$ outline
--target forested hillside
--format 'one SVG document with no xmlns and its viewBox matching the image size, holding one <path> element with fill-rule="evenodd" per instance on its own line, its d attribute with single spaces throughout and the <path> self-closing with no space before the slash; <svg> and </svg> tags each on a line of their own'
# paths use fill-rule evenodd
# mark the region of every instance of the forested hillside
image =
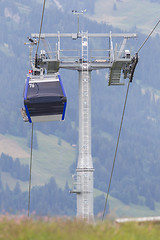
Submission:
<svg viewBox="0 0 160 240">
<path fill-rule="evenodd" d="M 30 213 L 35 214 L 41 216 L 48 216 L 63 215 L 75 216 L 76 212 L 76 196 L 70 195 L 70 189 L 67 180 L 63 191 L 61 188 L 59 188 L 54 178 L 52 176 L 48 183 L 43 186 L 33 186 L 31 193 L 31 204 Z M 19 159 L 14 159 L 11 157 L 2 153 L 0 157 L 0 213 L 7 213 L 16 214 L 20 213 L 27 214 L 28 206 L 28 192 L 21 189 L 19 182 L 17 182 L 13 190 L 11 190 L 7 183 L 4 187 L 1 178 L 2 173 L 9 173 L 12 177 L 22 181 L 28 183 L 29 179 L 29 171 L 28 166 L 20 163 Z M 104 200 L 105 202 L 104 196 L 100 196 L 95 198 L 95 215 L 97 215 L 102 209 L 104 205 Z M 110 210 L 108 206 L 106 213 Z"/>
<path fill-rule="evenodd" d="M 159 148 L 160 142 L 159 138 L 160 134 L 160 75 L 159 60 L 160 50 L 159 46 L 160 38 L 158 34 L 147 42 L 139 56 L 139 63 L 136 70 L 134 79 L 130 89 L 120 142 L 111 189 L 111 195 L 119 199 L 126 204 L 137 204 L 142 206 L 146 205 L 152 210 L 156 209 L 155 203 L 160 202 L 160 189 L 159 185 L 160 179 L 159 173 L 160 169 L 160 152 Z M 28 47 L 24 45 L 31 33 L 39 31 L 42 7 L 41 2 L 31 0 L 28 6 L 27 0 L 1 0 L 0 5 L 0 72 L 0 134 L 8 134 L 25 138 L 29 138 L 30 125 L 23 122 L 20 113 L 20 109 L 24 103 L 22 98 L 25 78 L 29 68 Z M 101 71 L 92 72 L 92 148 L 95 172 L 95 188 L 96 188 L 106 193 L 108 184 L 114 153 L 126 90 L 126 86 L 122 87 L 107 87 L 107 71 L 103 70 Z M 71 144 L 78 145 L 78 73 L 71 71 L 60 70 L 68 100 L 68 102 L 65 122 L 57 123 L 44 123 L 36 124 L 36 129 L 46 134 L 53 134 L 66 141 Z M 61 0 L 59 6 L 54 2 L 48 1 L 45 13 L 43 28 L 42 32 L 73 32 L 77 30 L 76 19 L 66 6 L 66 2 Z M 94 32 L 119 32 L 120 30 L 105 24 L 99 24 L 81 16 L 80 21 L 80 28 L 85 31 Z M 79 9 L 86 8 L 90 9 L 89 14 L 94 12 L 94 5 L 87 1 L 83 1 L 79 2 L 70 0 L 71 10 L 78 7 Z M 138 39 L 130 42 L 126 47 L 130 47 L 133 55 L 147 36 L 138 32 Z M 91 43 L 93 47 L 99 48 L 103 48 L 105 44 L 99 41 Z M 71 174 L 75 171 L 76 163 L 70 167 Z M 74 48 L 79 47 L 79 43 L 75 42 Z M 63 48 L 69 48 L 67 44 L 63 43 Z M 136 28 L 130 30 L 135 33 Z"/>
</svg>

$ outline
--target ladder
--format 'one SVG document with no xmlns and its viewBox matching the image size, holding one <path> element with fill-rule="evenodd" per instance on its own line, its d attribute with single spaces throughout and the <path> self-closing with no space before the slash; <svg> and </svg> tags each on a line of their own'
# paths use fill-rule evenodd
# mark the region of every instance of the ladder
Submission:
<svg viewBox="0 0 160 240">
<path fill-rule="evenodd" d="M 88 32 L 84 32 L 83 34 L 82 32 L 82 78 L 83 84 L 82 82 L 83 89 L 82 87 L 83 101 L 83 125 L 83 154 L 87 154 L 88 152 L 88 113 L 88 97 L 89 93 L 88 84 Z"/>
<path fill-rule="evenodd" d="M 85 158 L 88 158 L 89 152 L 89 131 L 88 133 L 89 126 L 89 122 L 88 124 L 89 118 L 89 107 L 88 109 L 89 103 L 89 92 L 88 65 L 88 32 L 84 32 L 83 34 L 82 32 L 82 84 L 83 104 L 82 108 L 83 114 L 82 112 L 83 122 L 83 142 L 82 151 L 84 162 L 83 166 L 85 167 L 83 168 L 88 168 L 87 161 L 85 161 Z M 89 189 L 89 176 L 87 172 L 86 171 L 83 175 L 82 182 L 83 180 L 83 215 L 84 219 L 88 220 L 89 212 L 89 204 L 88 200 L 87 193 Z"/>
<path fill-rule="evenodd" d="M 82 72 L 83 70 L 83 69 L 87 69 L 88 71 L 88 32 L 84 32 L 83 34 L 82 32 Z"/>
</svg>

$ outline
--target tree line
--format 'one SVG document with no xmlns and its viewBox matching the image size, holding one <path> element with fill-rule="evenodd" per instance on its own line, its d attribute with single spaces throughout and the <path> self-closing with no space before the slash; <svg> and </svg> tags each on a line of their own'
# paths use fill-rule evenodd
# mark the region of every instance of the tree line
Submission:
<svg viewBox="0 0 160 240">
<path fill-rule="evenodd" d="M 19 159 L 18 158 L 14 159 L 10 156 L 3 153 L 2 153 L 0 157 L 0 168 L 1 172 L 5 172 L 10 173 L 10 174 L 13 178 L 18 179 L 25 182 L 29 180 L 29 166 L 27 165 L 21 164 Z"/>
<path fill-rule="evenodd" d="M 57 215 L 76 216 L 76 195 L 70 194 L 70 190 L 67 181 L 64 190 L 60 189 L 57 185 L 55 179 L 52 177 L 48 183 L 43 186 L 37 186 L 32 188 L 31 192 L 31 196 L 30 213 L 35 214 L 39 216 L 59 216 Z M 27 214 L 28 206 L 28 192 L 21 191 L 19 182 L 17 182 L 14 189 L 10 190 L 9 186 L 7 184 L 4 188 L 0 177 L 0 213 L 5 213 L 6 212 L 12 214 Z M 103 211 L 104 205 L 105 200 L 103 195 L 95 198 L 95 215 Z M 109 211 L 109 206 L 108 206 L 106 213 L 106 215 Z"/>
</svg>

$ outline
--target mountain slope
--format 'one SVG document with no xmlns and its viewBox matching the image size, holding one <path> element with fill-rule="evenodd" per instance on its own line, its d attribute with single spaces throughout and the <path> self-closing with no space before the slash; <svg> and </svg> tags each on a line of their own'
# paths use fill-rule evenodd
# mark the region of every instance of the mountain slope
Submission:
<svg viewBox="0 0 160 240">
<path fill-rule="evenodd" d="M 68 143 L 63 140 L 52 135 L 45 135 L 40 132 L 37 132 L 37 136 L 38 148 L 33 150 L 33 154 L 32 177 L 32 186 L 43 185 L 47 183 L 51 177 L 54 177 L 59 187 L 64 188 L 67 181 L 71 183 L 70 167 L 75 160 L 75 148 Z M 6 137 L 1 136 L 1 143 L 3 147 L 0 149 L 0 153 L 4 153 L 13 157 L 14 158 L 18 157 L 23 164 L 29 164 L 30 153 L 30 149 L 27 145 L 27 139 L 22 138 L 18 137 L 14 137 L 9 135 Z M 12 190 L 16 184 L 16 180 L 7 174 L 7 178 L 4 173 L 2 176 L 2 181 L 5 185 L 7 183 Z M 20 184 L 22 190 L 28 190 L 28 183 L 18 180 Z M 15 149 L 13 152 L 13 147 Z"/>
<path fill-rule="evenodd" d="M 143 33 L 147 34 L 153 28 L 155 24 L 159 19 L 159 14 L 160 2 L 158 1 L 152 2 L 148 0 L 141 0 L 143 1 L 135 0 L 110 0 L 106 2 L 105 0 L 96 0 L 94 10 L 94 14 L 90 15 L 90 19 L 98 21 L 100 23 L 105 22 L 105 23 L 118 28 L 124 31 L 129 31 L 133 29 L 135 29 Z M 160 29 L 157 29 L 155 34 L 160 33 Z"/>
<path fill-rule="evenodd" d="M 61 139 L 54 136 L 48 136 L 41 133 L 37 131 L 37 137 L 38 149 L 33 149 L 33 157 L 32 180 L 32 187 L 37 186 L 43 186 L 48 183 L 51 177 L 55 178 L 57 183 L 60 188 L 64 189 L 66 182 L 68 182 L 71 189 L 71 178 L 70 167 L 75 161 L 75 148 Z M 144 204 L 125 204 L 121 201 L 111 196 L 109 197 L 110 215 L 111 218 L 126 216 L 131 217 L 153 216 L 158 216 L 160 213 L 160 203 L 155 202 L 155 208 L 156 209 L 152 210 L 145 206 L 145 199 L 141 197 L 141 201 Z M 11 153 L 10 148 L 12 151 L 12 145 L 17 146 L 12 156 L 15 157 L 21 157 L 20 160 L 22 164 L 29 164 L 29 150 L 30 150 L 27 146 L 27 139 L 17 137 L 9 136 L 9 135 L 4 137 L 5 142 L 1 140 L 3 145 L 5 149 Z M 12 177 L 9 173 L 1 172 L 1 178 L 4 188 L 7 184 L 11 190 L 14 190 L 17 183 L 18 182 L 22 191 L 28 191 L 28 181 L 22 181 Z M 94 189 L 94 193 L 95 197 L 103 195 L 106 196 L 104 192 Z M 103 211 L 104 199 L 101 202 L 102 207 L 99 211 Z M 95 209 L 99 206 L 97 200 L 95 203 Z M 96 166 L 96 172 L 99 171 Z M 11 145 L 8 148 L 8 143 Z M 1 139 L 4 138 L 1 135 Z M 24 153 L 24 159 L 22 153 Z M 97 178 L 96 181 L 100 181 Z M 18 150 L 21 149 L 21 151 Z"/>
<path fill-rule="evenodd" d="M 160 200 L 159 179 L 159 156 L 160 115 L 159 92 L 160 88 L 159 81 L 160 77 L 159 58 L 159 35 L 149 40 L 141 52 L 138 66 L 135 73 L 135 77 L 130 89 L 129 95 L 116 164 L 111 190 L 111 195 L 121 200 L 126 204 L 141 204 L 142 208 L 145 204 L 153 208 L 153 203 L 157 204 Z M 1 56 L 0 61 L 1 66 L 0 71 L 0 133 L 10 135 L 20 143 L 19 154 L 22 149 L 29 155 L 29 150 L 26 146 L 30 133 L 30 125 L 23 123 L 19 110 L 23 103 L 23 96 L 24 81 L 29 68 L 28 53 L 28 49 L 23 44 L 32 32 L 38 32 L 40 23 L 42 7 L 41 1 L 31 1 L 29 6 L 27 0 L 19 1 L 4 0 L 0 2 L 0 18 L 1 22 L 0 49 Z M 64 186 L 66 179 L 70 179 L 71 175 L 69 171 L 69 167 L 77 157 L 75 150 L 71 147 L 72 143 L 77 145 L 78 139 L 78 74 L 71 71 L 60 70 L 64 85 L 67 94 L 68 102 L 65 122 L 61 123 L 47 123 L 37 124 L 36 128 L 40 137 L 39 144 L 40 148 L 34 152 L 35 166 L 35 178 L 33 178 L 33 184 L 43 184 L 54 172 L 60 186 Z M 107 87 L 107 70 L 102 71 L 97 71 L 92 73 L 92 153 L 94 158 L 95 176 L 95 187 L 101 191 L 105 192 L 107 188 L 119 126 L 125 94 L 126 86 L 122 87 Z M 67 7 L 66 1 L 58 1 L 64 9 L 68 9 L 65 13 L 52 1 L 48 2 L 44 17 L 43 32 L 74 32 L 77 28 L 77 23 L 75 17 Z M 99 24 L 81 16 L 80 21 L 80 29 L 91 32 L 117 32 L 121 31 L 105 24 Z M 139 33 L 138 41 L 131 41 L 127 48 L 131 46 L 132 53 L 134 54 L 146 36 Z M 68 45 L 68 41 L 61 43 L 62 48 L 67 49 L 71 46 L 75 48 L 82 47 L 77 40 Z M 90 43 L 93 48 L 106 48 L 106 42 L 97 40 Z M 121 1 L 116 4 L 125 4 L 127 14 L 132 10 L 130 6 L 131 1 Z M 8 145 L 5 150 L 8 154 L 13 152 L 13 148 L 9 151 Z M 63 151 L 65 147 L 67 154 L 66 157 Z M 57 144 L 60 138 L 62 146 Z M 92 2 L 86 1 L 88 7 Z M 22 160 L 27 164 L 28 158 Z M 139 3 L 135 0 L 135 6 Z M 74 0 L 69 3 L 76 3 Z M 9 181 L 13 180 L 8 176 Z M 18 145 L 13 146 L 18 149 Z M 75 164 L 72 168 L 76 169 Z M 52 147 L 56 149 L 53 152 Z M 56 151 L 58 149 L 61 154 Z"/>
</svg>

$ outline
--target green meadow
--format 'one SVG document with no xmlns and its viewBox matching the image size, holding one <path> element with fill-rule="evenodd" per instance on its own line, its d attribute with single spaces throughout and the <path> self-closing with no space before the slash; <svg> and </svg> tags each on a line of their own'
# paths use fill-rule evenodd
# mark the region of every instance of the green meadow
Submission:
<svg viewBox="0 0 160 240">
<path fill-rule="evenodd" d="M 120 225 L 114 222 L 109 222 L 107 221 L 94 224 L 87 224 L 87 223 L 75 220 L 54 219 L 50 219 L 46 218 L 38 220 L 27 219 L 26 217 L 14 217 L 13 219 L 8 217 L 2 217 L 0 223 L 0 239 L 3 240 L 50 240 L 78 240 L 76 239 L 85 240 L 95 240 L 102 239 L 123 240 L 160 240 L 160 223 L 126 223 Z"/>
</svg>

